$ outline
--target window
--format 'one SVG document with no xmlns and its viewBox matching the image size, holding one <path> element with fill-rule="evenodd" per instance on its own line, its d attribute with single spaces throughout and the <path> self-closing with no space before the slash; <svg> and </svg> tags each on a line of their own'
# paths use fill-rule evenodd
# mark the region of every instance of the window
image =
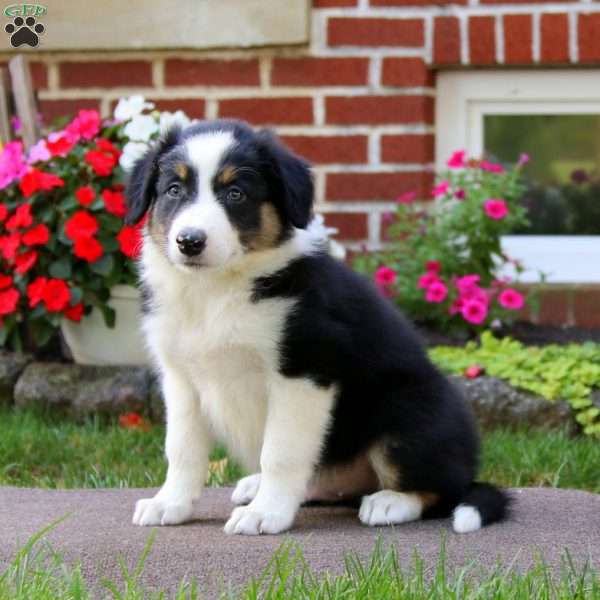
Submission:
<svg viewBox="0 0 600 600">
<path fill-rule="evenodd" d="M 465 148 L 471 156 L 486 156 L 502 163 L 515 163 L 522 151 L 529 154 L 532 160 L 524 169 L 527 190 L 521 201 L 529 208 L 531 226 L 503 238 L 503 246 L 508 255 L 521 260 L 528 269 L 522 277 L 522 281 L 537 281 L 541 270 L 552 283 L 579 283 L 600 282 L 600 74 L 596 71 L 481 71 L 466 73 L 442 73 L 438 79 L 436 158 L 438 169 L 444 168 L 445 160 L 453 150 Z"/>
</svg>

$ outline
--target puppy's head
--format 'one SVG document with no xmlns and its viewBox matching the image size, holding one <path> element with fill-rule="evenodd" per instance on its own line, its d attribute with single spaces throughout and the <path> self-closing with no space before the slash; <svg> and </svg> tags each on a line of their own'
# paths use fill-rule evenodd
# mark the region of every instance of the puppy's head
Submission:
<svg viewBox="0 0 600 600">
<path fill-rule="evenodd" d="M 311 217 L 313 197 L 313 183 L 308 165 L 289 151 L 268 131 L 255 132 L 243 123 L 232 121 L 214 121 L 194 125 L 184 130 L 173 129 L 165 136 L 135 164 L 127 189 L 128 207 L 127 222 L 136 223 L 148 212 L 151 243 L 157 244 L 173 264 L 182 268 L 222 267 L 246 254 L 275 247 L 289 238 L 294 228 L 305 228 Z"/>
</svg>

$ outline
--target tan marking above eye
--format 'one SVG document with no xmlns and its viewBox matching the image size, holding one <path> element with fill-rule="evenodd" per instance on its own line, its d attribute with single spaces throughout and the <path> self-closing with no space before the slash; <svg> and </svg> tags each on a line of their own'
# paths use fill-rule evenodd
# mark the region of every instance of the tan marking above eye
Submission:
<svg viewBox="0 0 600 600">
<path fill-rule="evenodd" d="M 236 171 L 235 167 L 228 165 L 222 169 L 218 176 L 218 180 L 221 184 L 225 185 L 229 183 L 234 179 Z"/>
<path fill-rule="evenodd" d="M 183 180 L 187 178 L 189 170 L 187 165 L 184 163 L 177 163 L 174 168 L 176 174 Z"/>
</svg>

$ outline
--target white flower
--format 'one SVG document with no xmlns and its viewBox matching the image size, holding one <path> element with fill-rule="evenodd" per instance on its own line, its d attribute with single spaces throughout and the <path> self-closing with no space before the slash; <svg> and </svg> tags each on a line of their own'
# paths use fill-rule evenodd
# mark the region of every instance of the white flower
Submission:
<svg viewBox="0 0 600 600">
<path fill-rule="evenodd" d="M 145 101 L 144 97 L 140 95 L 134 95 L 127 98 L 121 98 L 118 103 L 114 111 L 114 118 L 119 121 L 126 121 L 142 113 L 146 109 L 150 109 L 154 108 L 154 104 Z"/>
<path fill-rule="evenodd" d="M 168 112 L 160 112 L 159 126 L 161 135 L 167 132 L 173 125 L 179 125 L 182 129 L 190 125 L 191 121 L 183 111 L 179 110 L 174 113 Z"/>
<path fill-rule="evenodd" d="M 139 142 L 128 142 L 124 147 L 120 158 L 119 163 L 125 172 L 129 172 L 137 161 L 143 156 L 149 147 L 147 143 Z"/>
<path fill-rule="evenodd" d="M 126 124 L 123 130 L 124 134 L 130 139 L 128 140 L 137 141 L 148 142 L 153 135 L 158 131 L 159 126 L 155 118 L 150 115 L 138 115 L 133 117 L 130 122 Z"/>
</svg>

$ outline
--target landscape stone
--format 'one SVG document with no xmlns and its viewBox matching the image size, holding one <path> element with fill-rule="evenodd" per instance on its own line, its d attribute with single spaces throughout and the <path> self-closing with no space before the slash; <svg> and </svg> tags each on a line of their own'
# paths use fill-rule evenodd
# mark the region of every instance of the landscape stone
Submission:
<svg viewBox="0 0 600 600">
<path fill-rule="evenodd" d="M 15 385 L 20 375 L 25 368 L 33 359 L 32 355 L 4 351 L 0 351 L 0 405 L 13 403 L 13 393 Z"/>
</svg>

